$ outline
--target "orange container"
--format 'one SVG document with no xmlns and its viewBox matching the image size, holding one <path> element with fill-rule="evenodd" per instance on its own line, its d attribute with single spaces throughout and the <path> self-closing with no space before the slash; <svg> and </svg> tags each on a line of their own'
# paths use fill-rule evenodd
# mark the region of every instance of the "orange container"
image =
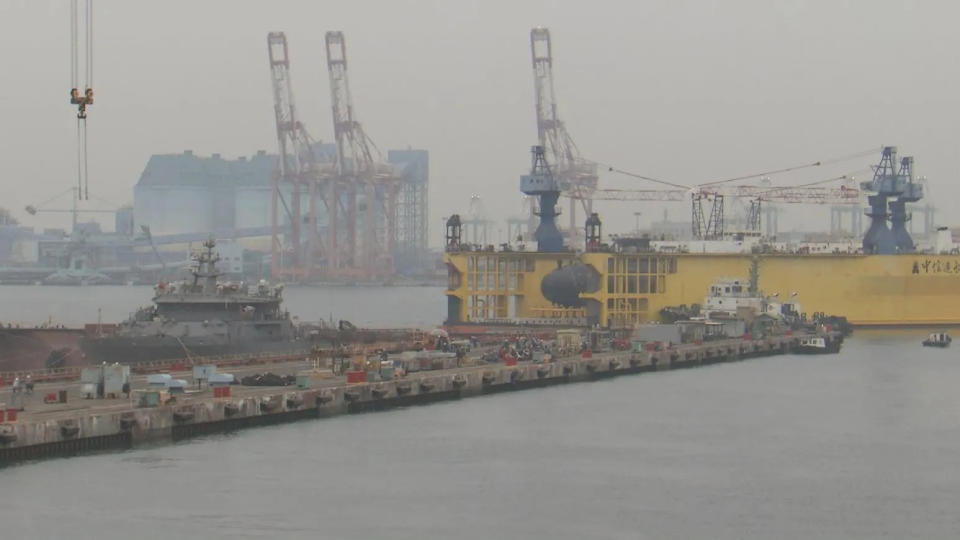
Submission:
<svg viewBox="0 0 960 540">
<path fill-rule="evenodd" d="M 18 413 L 17 409 L 9 408 L 6 411 L 6 420 L 9 422 L 16 422 L 17 418 L 17 413 Z"/>
<path fill-rule="evenodd" d="M 347 371 L 347 383 L 363 383 L 367 381 L 367 376 L 365 371 Z"/>
<path fill-rule="evenodd" d="M 231 397 L 231 389 L 229 386 L 225 386 L 220 388 L 221 390 L 221 397 L 227 398 L 226 397 Z"/>
<path fill-rule="evenodd" d="M 511 357 L 512 356 L 507 356 L 504 361 L 506 366 L 516 366 L 518 362 L 517 358 Z"/>
</svg>

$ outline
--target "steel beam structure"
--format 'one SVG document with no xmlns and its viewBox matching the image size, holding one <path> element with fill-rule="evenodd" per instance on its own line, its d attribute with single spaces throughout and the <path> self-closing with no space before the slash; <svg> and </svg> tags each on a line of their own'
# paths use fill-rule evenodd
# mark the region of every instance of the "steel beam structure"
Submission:
<svg viewBox="0 0 960 540">
<path fill-rule="evenodd" d="M 333 249 L 329 270 L 332 274 L 353 276 L 363 280 L 390 276 L 395 273 L 394 252 L 397 236 L 398 204 L 401 188 L 400 182 L 393 168 L 382 161 L 375 146 L 356 119 L 348 80 L 346 43 L 342 31 L 326 32 L 325 39 L 335 137 L 337 148 L 335 163 L 335 179 L 330 185 L 329 199 L 335 203 L 329 218 L 329 242 Z"/>
</svg>

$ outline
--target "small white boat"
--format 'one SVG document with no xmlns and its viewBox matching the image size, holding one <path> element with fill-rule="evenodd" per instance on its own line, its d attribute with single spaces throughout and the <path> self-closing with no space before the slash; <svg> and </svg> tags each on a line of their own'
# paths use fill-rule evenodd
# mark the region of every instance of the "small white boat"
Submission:
<svg viewBox="0 0 960 540">
<path fill-rule="evenodd" d="M 952 340 L 950 336 L 946 333 L 940 332 L 932 333 L 922 342 L 923 346 L 936 347 L 949 347 Z"/>
<path fill-rule="evenodd" d="M 801 338 L 794 348 L 794 352 L 804 354 L 828 354 L 840 352 L 840 341 L 826 336 L 810 336 Z"/>
</svg>

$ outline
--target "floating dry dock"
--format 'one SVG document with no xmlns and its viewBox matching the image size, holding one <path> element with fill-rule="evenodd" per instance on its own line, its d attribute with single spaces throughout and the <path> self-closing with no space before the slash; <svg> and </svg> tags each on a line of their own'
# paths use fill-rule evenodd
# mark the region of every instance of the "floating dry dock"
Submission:
<svg viewBox="0 0 960 540">
<path fill-rule="evenodd" d="M 347 384 L 342 377 L 326 381 L 313 388 L 234 386 L 233 396 L 214 398 L 210 390 L 177 396 L 175 403 L 149 408 L 138 408 L 128 399 L 100 400 L 75 400 L 71 403 L 51 408 L 28 405 L 15 422 L 0 423 L 0 464 L 107 449 L 128 448 L 147 442 L 176 440 L 199 435 L 308 418 L 319 418 L 348 413 L 364 412 L 479 395 L 668 369 L 695 367 L 710 364 L 787 353 L 794 349 L 806 333 L 752 340 L 732 339 L 680 346 L 660 351 L 614 352 L 558 359 L 548 363 L 484 364 L 415 373 L 389 381 Z M 303 369 L 304 361 L 292 361 L 287 369 Z M 840 334 L 829 334 L 829 339 L 841 340 Z M 134 387 L 142 386 L 144 381 L 135 381 Z M 40 387 L 36 393 L 41 395 L 46 389 Z"/>
</svg>

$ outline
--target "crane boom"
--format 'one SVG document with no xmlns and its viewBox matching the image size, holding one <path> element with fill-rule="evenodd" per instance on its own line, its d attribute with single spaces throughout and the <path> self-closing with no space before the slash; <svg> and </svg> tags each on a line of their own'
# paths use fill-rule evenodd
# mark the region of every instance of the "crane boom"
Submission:
<svg viewBox="0 0 960 540">
<path fill-rule="evenodd" d="M 777 203 L 806 204 L 826 204 L 837 205 L 860 204 L 860 191 L 855 188 L 840 187 L 836 188 L 810 187 L 795 187 L 773 188 L 766 186 L 739 185 L 720 188 L 704 188 L 697 190 L 684 190 L 680 189 L 660 190 L 598 189 L 593 194 L 593 200 L 652 202 L 678 202 L 688 200 L 691 195 L 711 196 L 720 195 L 753 199 Z"/>
<path fill-rule="evenodd" d="M 597 186 L 596 164 L 583 160 L 576 145 L 559 116 L 554 87 L 552 46 L 549 29 L 539 27 L 531 29 L 530 36 L 532 63 L 534 79 L 535 102 L 539 145 L 544 147 L 547 159 L 559 183 L 563 187 L 564 195 L 570 198 L 570 232 L 574 233 L 580 231 L 576 219 L 576 200 L 580 200 L 586 215 L 592 214 L 592 195 Z"/>
<path fill-rule="evenodd" d="M 302 229 L 303 219 L 301 207 L 302 191 L 305 186 L 310 190 L 310 209 L 308 224 L 311 240 L 316 229 L 315 193 L 317 178 L 317 164 L 312 148 L 312 139 L 298 117 L 291 82 L 289 48 L 284 32 L 270 32 L 267 37 L 269 62 L 274 100 L 274 107 L 279 153 L 277 168 L 272 183 L 271 228 L 272 232 L 271 253 L 271 273 L 276 277 L 288 274 L 297 277 L 306 274 L 307 255 L 302 240 Z M 291 252 L 291 259 L 285 267 L 281 267 L 280 251 L 284 248 L 280 239 L 279 212 L 281 204 L 289 222 L 288 248 Z M 289 206 L 285 200 L 281 187 L 284 183 L 291 186 Z M 311 245 L 311 255 L 316 247 Z"/>
<path fill-rule="evenodd" d="M 334 267 L 369 276 L 376 274 L 392 275 L 394 268 L 393 252 L 396 235 L 398 182 L 391 169 L 381 166 L 382 159 L 376 147 L 355 117 L 348 76 L 346 45 L 343 31 L 326 32 L 325 40 L 331 91 L 331 101 L 337 150 L 335 167 L 337 176 L 332 184 L 331 201 L 336 201 L 329 216 L 331 243 L 337 247 L 333 255 Z M 337 207 L 345 198 L 346 215 L 341 217 Z M 357 249 L 357 228 L 362 227 L 361 251 Z M 363 204 L 363 215 L 358 217 L 360 196 Z M 345 235 L 341 235 L 339 228 L 345 229 Z"/>
</svg>

